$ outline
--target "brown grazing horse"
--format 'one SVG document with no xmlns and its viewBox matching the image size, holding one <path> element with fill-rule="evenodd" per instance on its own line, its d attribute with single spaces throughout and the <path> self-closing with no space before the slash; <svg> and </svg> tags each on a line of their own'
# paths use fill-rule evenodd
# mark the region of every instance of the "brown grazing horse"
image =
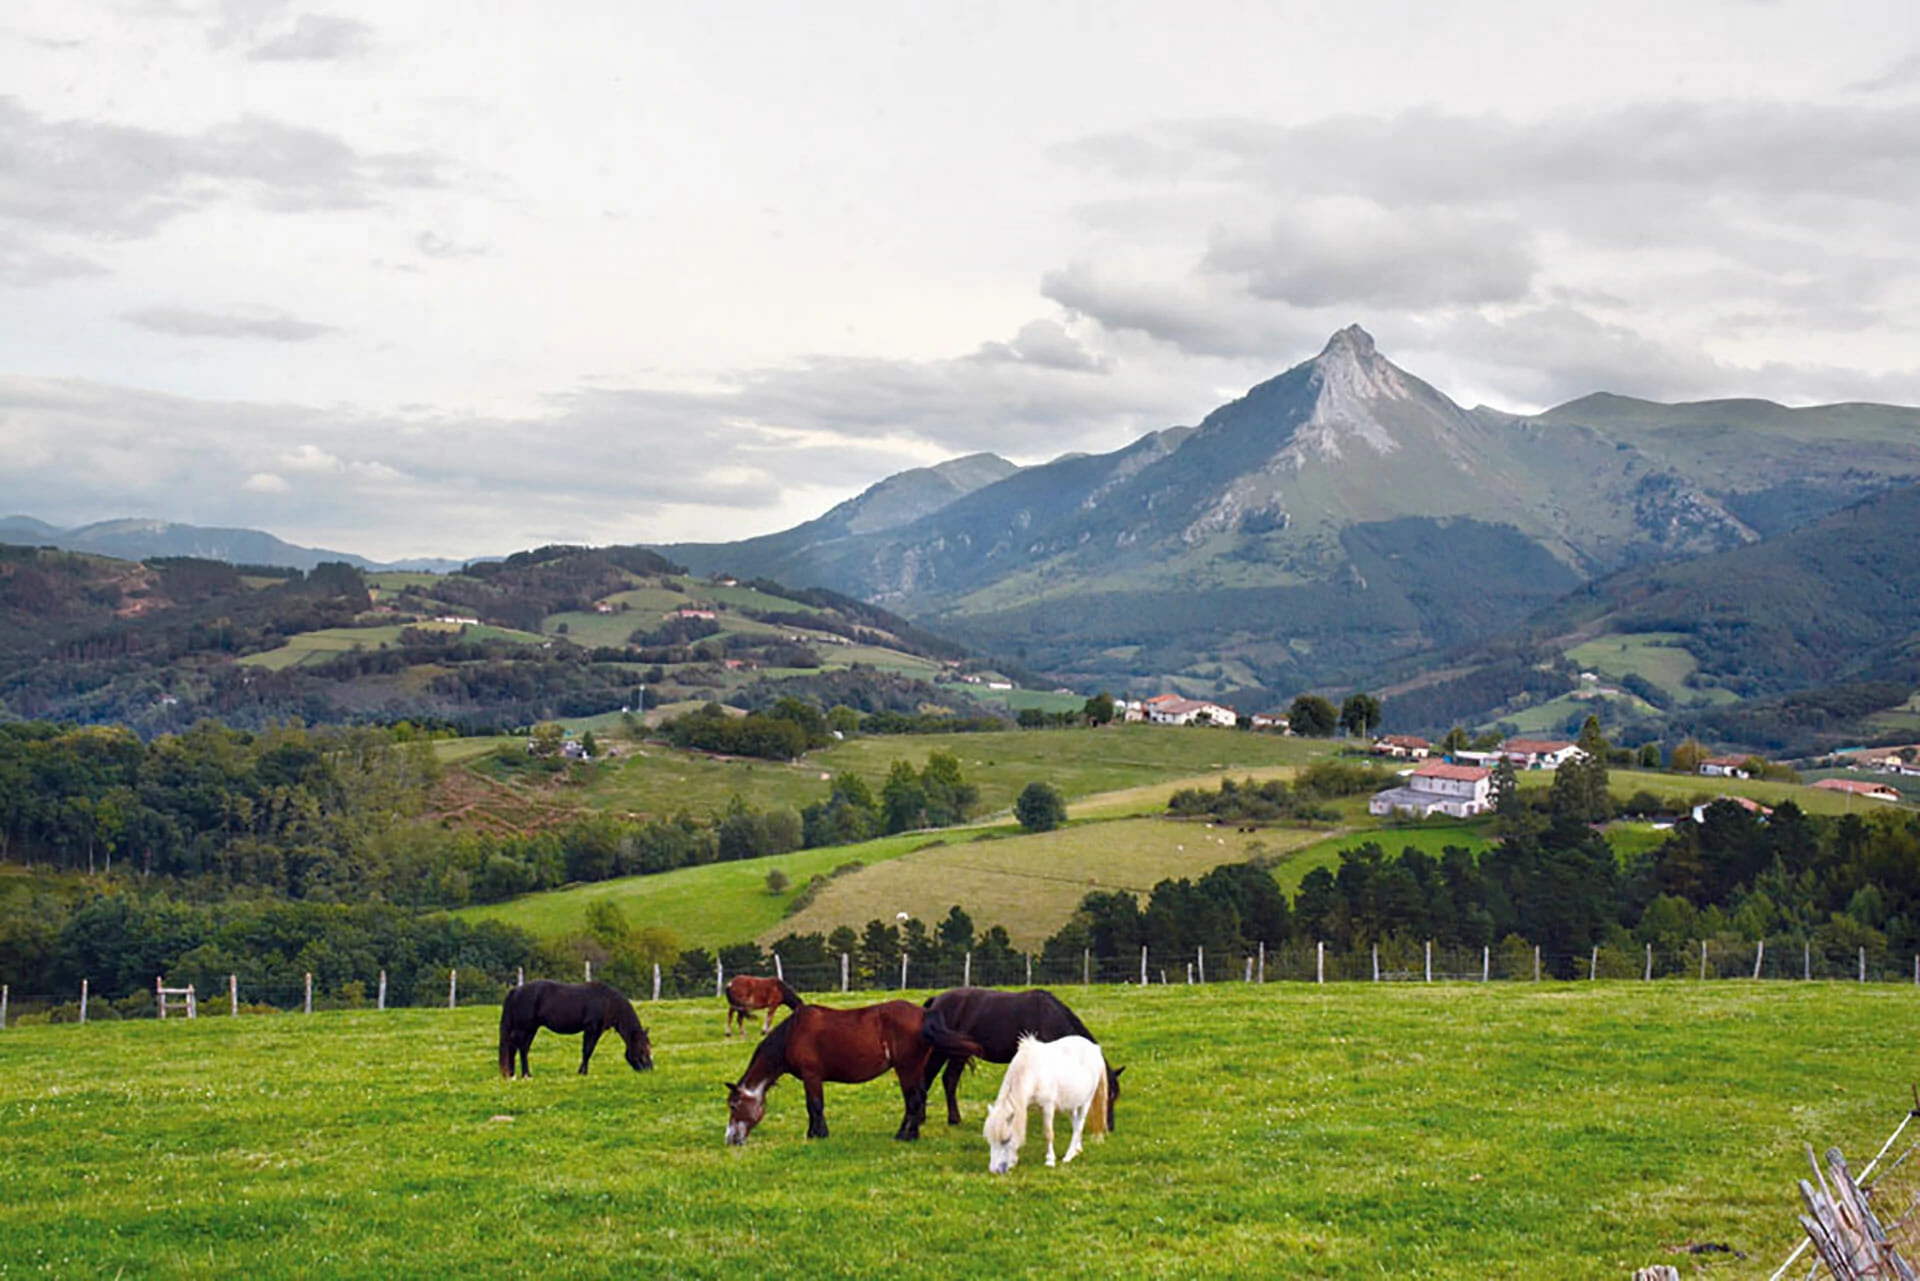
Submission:
<svg viewBox="0 0 1920 1281">
<path fill-rule="evenodd" d="M 729 1038 L 733 1037 L 736 1021 L 743 1031 L 753 1012 L 764 1011 L 763 1035 L 771 1028 L 774 1010 L 784 1005 L 798 1011 L 805 1003 L 797 991 L 780 978 L 763 978 L 738 974 L 726 984 L 726 997 L 728 1002 L 727 1033 Z"/>
<path fill-rule="evenodd" d="M 503 1002 L 499 1042 L 499 1064 L 502 1077 L 511 1078 L 517 1053 L 521 1078 L 530 1075 L 526 1054 L 537 1032 L 544 1027 L 561 1034 L 583 1033 L 580 1075 L 587 1074 L 589 1062 L 601 1035 L 610 1029 L 624 1039 L 626 1061 L 634 1070 L 652 1069 L 650 1041 L 629 1000 L 621 992 L 602 981 L 576 985 L 538 979 L 512 989 Z"/>
<path fill-rule="evenodd" d="M 729 1120 L 725 1135 L 728 1145 L 741 1146 L 764 1115 L 766 1092 L 785 1074 L 799 1078 L 805 1090 L 808 1115 L 807 1138 L 825 1138 L 829 1134 L 824 1115 L 823 1083 L 865 1083 L 892 1069 L 898 1080 L 905 1107 L 896 1140 L 916 1140 L 925 1117 L 929 1047 L 922 1038 L 923 1010 L 912 1002 L 896 1000 L 854 1009 L 804 1005 L 760 1041 L 741 1080 L 729 1084 Z"/>
<path fill-rule="evenodd" d="M 1010 1064 L 1024 1035 L 1046 1043 L 1073 1035 L 1098 1043 L 1078 1017 L 1051 992 L 1039 989 L 1015 993 L 961 986 L 926 1000 L 923 1036 L 935 1049 L 926 1069 L 929 1085 L 936 1075 L 941 1076 L 947 1098 L 949 1125 L 961 1123 L 956 1094 L 963 1070 L 975 1059 Z M 1106 1130 L 1112 1130 L 1122 1068 L 1108 1068 L 1105 1113 Z"/>
</svg>

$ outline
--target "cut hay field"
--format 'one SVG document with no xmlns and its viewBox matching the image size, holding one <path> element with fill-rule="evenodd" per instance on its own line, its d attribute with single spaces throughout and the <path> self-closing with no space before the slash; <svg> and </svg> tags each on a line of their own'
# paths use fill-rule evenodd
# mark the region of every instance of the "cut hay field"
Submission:
<svg viewBox="0 0 1920 1281">
<path fill-rule="evenodd" d="M 805 1141 L 802 1091 L 789 1080 L 771 1092 L 767 1119 L 742 1150 L 723 1147 L 724 1081 L 743 1070 L 749 1047 L 724 1040 L 716 1001 L 644 1005 L 658 1070 L 634 1075 L 603 1045 L 591 1077 L 571 1073 L 572 1038 L 536 1041 L 532 1081 L 504 1083 L 493 1072 L 494 1010 L 481 1008 L 40 1027 L 0 1031 L 0 1275 L 123 1276 L 977 1276 L 1626 1277 L 1635 1267 L 1671 1262 L 1686 1276 L 1765 1276 L 1793 1245 L 1803 1144 L 1838 1145 L 1862 1165 L 1906 1109 L 1920 998 L 1904 985 L 1608 983 L 1570 985 L 1278 985 L 1064 990 L 1127 1073 L 1116 1133 L 1069 1166 L 1048 1171 L 1032 1148 L 1009 1176 L 989 1176 L 979 1126 L 1001 1069 L 985 1068 L 965 1083 L 963 1127 L 932 1123 L 916 1145 L 892 1141 L 900 1101 L 890 1082 L 827 1088 L 828 1140 Z M 1725 1244 L 1745 1257 L 1672 1254 L 1689 1243 Z"/>
</svg>

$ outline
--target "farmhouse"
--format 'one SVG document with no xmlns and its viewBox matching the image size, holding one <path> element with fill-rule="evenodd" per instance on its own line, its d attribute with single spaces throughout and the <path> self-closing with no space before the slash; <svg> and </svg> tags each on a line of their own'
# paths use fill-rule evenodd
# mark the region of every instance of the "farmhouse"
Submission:
<svg viewBox="0 0 1920 1281">
<path fill-rule="evenodd" d="M 1274 711 L 1254 714 L 1251 719 L 1252 729 L 1280 733 L 1290 732 L 1290 719 L 1287 713 Z"/>
<path fill-rule="evenodd" d="M 478 626 L 480 622 L 479 617 L 467 616 L 442 615 L 436 618 L 435 621 L 442 624 L 466 626 Z"/>
<path fill-rule="evenodd" d="M 1491 808 L 1491 772 L 1485 768 L 1431 761 L 1412 771 L 1407 785 L 1376 794 L 1369 803 L 1369 812 L 1378 817 L 1398 812 L 1424 817 L 1436 812 L 1462 818 L 1486 812 Z"/>
<path fill-rule="evenodd" d="M 1901 793 L 1891 785 L 1830 778 L 1820 780 L 1812 785 L 1817 789 L 1882 801 L 1898 802 L 1903 799 Z"/>
<path fill-rule="evenodd" d="M 1408 735 L 1386 735 L 1375 740 L 1371 748 L 1372 753 L 1397 759 L 1407 759 L 1424 760 L 1431 754 L 1431 745 L 1426 739 Z"/>
<path fill-rule="evenodd" d="M 697 619 L 712 620 L 716 618 L 716 613 L 713 609 L 696 606 L 683 606 L 674 611 L 673 617 L 685 619 Z"/>
<path fill-rule="evenodd" d="M 1723 801 L 1732 803 L 1739 806 L 1760 822 L 1764 822 L 1771 817 L 1773 810 L 1749 798 L 1738 796 L 1724 795 L 1711 802 L 1703 803 L 1694 807 L 1690 813 L 1696 824 L 1704 822 L 1706 813 L 1710 806 Z"/>
<path fill-rule="evenodd" d="M 1562 763 L 1584 753 L 1575 743 L 1562 740 L 1541 740 L 1514 738 L 1506 741 L 1498 751 L 1518 769 L 1558 769 Z"/>
<path fill-rule="evenodd" d="M 1238 715 L 1234 709 L 1204 700 L 1192 700 L 1175 697 L 1148 700 L 1148 716 L 1153 724 L 1176 725 L 1209 724 L 1232 727 L 1237 723 Z"/>
<path fill-rule="evenodd" d="M 1698 773 L 1705 776 L 1728 777 L 1747 779 L 1753 777 L 1748 765 L 1748 757 L 1716 757 L 1703 760 L 1700 764 Z"/>
</svg>

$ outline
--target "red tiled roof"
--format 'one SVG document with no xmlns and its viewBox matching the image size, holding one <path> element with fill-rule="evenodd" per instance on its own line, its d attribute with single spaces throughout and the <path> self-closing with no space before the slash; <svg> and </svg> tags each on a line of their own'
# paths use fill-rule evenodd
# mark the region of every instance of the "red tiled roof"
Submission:
<svg viewBox="0 0 1920 1281">
<path fill-rule="evenodd" d="M 1490 771 L 1481 767 L 1458 765 L 1445 762 L 1430 762 L 1413 771 L 1415 777 L 1436 778 L 1457 781 L 1476 782 L 1490 777 Z"/>
<path fill-rule="evenodd" d="M 1886 784 L 1870 783 L 1849 780 L 1829 778 L 1817 781 L 1813 785 L 1816 789 L 1864 795 L 1899 795 L 1898 791 Z"/>
<path fill-rule="evenodd" d="M 1571 741 L 1561 740 L 1539 740 L 1517 738 L 1506 741 L 1501 750 L 1512 753 L 1539 754 L 1548 754 L 1558 752 L 1575 745 Z"/>
<path fill-rule="evenodd" d="M 1428 740 L 1416 736 L 1406 735 L 1388 735 L 1381 738 L 1380 742 L 1392 745 L 1410 748 L 1427 748 L 1431 746 Z"/>
<path fill-rule="evenodd" d="M 1739 756 L 1712 757 L 1701 763 L 1705 765 L 1715 765 L 1734 768 L 1744 768 L 1749 758 Z"/>
</svg>

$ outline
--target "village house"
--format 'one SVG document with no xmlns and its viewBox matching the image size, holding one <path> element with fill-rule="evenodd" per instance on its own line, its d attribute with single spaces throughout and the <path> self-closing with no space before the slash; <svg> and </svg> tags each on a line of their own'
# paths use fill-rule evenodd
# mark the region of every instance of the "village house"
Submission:
<svg viewBox="0 0 1920 1281">
<path fill-rule="evenodd" d="M 435 621 L 442 624 L 465 626 L 477 626 L 480 622 L 479 617 L 467 616 L 442 615 L 436 618 Z"/>
<path fill-rule="evenodd" d="M 680 607 L 674 611 L 674 617 L 685 619 L 695 619 L 714 620 L 717 616 L 713 609 L 690 605 Z"/>
<path fill-rule="evenodd" d="M 1369 802 L 1369 812 L 1376 816 L 1404 813 L 1423 818 L 1437 812 L 1464 819 L 1491 809 L 1491 772 L 1484 768 L 1437 761 L 1429 761 L 1411 772 L 1406 785 L 1377 793 Z"/>
<path fill-rule="evenodd" d="M 1232 727 L 1237 723 L 1238 715 L 1234 709 L 1207 701 L 1165 696 L 1148 701 L 1148 715 L 1153 724 L 1180 726 L 1198 724 Z"/>
<path fill-rule="evenodd" d="M 1567 761 L 1585 753 L 1574 743 L 1562 740 L 1538 740 L 1522 738 L 1514 738 L 1506 741 L 1498 751 L 1518 769 L 1545 769 L 1556 770 Z"/>
<path fill-rule="evenodd" d="M 1290 733 L 1290 719 L 1287 713 L 1274 711 L 1254 714 L 1251 719 L 1251 727 L 1255 730 L 1282 733 Z"/>
<path fill-rule="evenodd" d="M 1773 813 L 1772 809 L 1746 797 L 1728 795 L 1724 795 L 1711 802 L 1703 803 L 1694 807 L 1690 813 L 1696 824 L 1704 822 L 1707 810 L 1713 804 L 1724 801 L 1737 805 L 1761 822 L 1765 822 Z"/>
<path fill-rule="evenodd" d="M 1426 739 L 1408 735 L 1387 735 L 1376 739 L 1371 748 L 1372 754 L 1401 759 L 1425 760 L 1431 753 L 1431 745 Z"/>
<path fill-rule="evenodd" d="M 1698 771 L 1702 776 L 1729 777 L 1747 780 L 1753 776 L 1748 764 L 1748 757 L 1710 757 L 1701 762 Z"/>
<path fill-rule="evenodd" d="M 1899 791 L 1888 784 L 1829 778 L 1820 780 L 1812 785 L 1815 789 L 1856 796 L 1879 801 L 1898 802 L 1904 799 Z"/>
</svg>

